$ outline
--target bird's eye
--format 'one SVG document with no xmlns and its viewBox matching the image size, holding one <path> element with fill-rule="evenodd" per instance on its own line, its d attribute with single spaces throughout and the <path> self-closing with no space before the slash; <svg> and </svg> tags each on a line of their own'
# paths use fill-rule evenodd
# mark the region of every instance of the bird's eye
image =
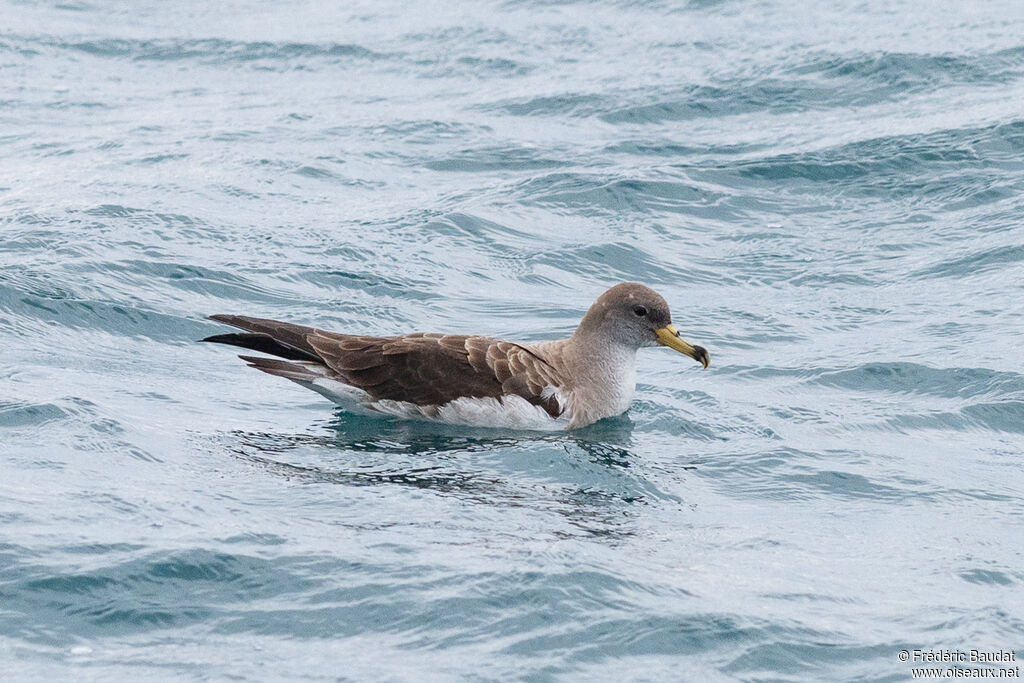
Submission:
<svg viewBox="0 0 1024 683">
<path fill-rule="evenodd" d="M 641 305 L 636 305 L 633 309 L 634 314 L 640 317 L 646 316 L 648 314 L 648 310 L 645 306 Z"/>
</svg>

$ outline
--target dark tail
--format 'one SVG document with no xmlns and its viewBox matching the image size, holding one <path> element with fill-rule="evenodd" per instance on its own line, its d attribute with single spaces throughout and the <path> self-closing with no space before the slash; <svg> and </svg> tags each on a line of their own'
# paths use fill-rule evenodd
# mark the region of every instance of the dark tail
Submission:
<svg viewBox="0 0 1024 683">
<path fill-rule="evenodd" d="M 269 374 L 289 379 L 309 388 L 316 389 L 315 380 L 324 377 L 328 369 L 322 358 L 317 354 L 306 338 L 315 329 L 308 327 L 266 319 L 227 315 L 215 315 L 210 318 L 242 329 L 248 332 L 214 335 L 199 341 L 224 344 L 269 354 L 282 359 L 240 355 L 241 359 L 247 362 L 249 366 Z M 287 361 L 300 361 L 295 363 Z"/>
<path fill-rule="evenodd" d="M 286 378 L 307 386 L 315 380 L 324 376 L 324 372 L 318 372 L 317 367 L 326 370 L 323 366 L 300 365 L 282 360 L 270 358 L 241 355 L 238 357 L 247 362 L 248 366 L 269 374 Z"/>
<path fill-rule="evenodd" d="M 248 331 L 244 333 L 233 333 L 210 336 L 200 341 L 226 344 L 273 355 L 290 360 L 324 362 L 305 338 L 308 334 L 314 332 L 314 328 L 266 319 L 229 315 L 214 315 L 209 318 Z"/>
<path fill-rule="evenodd" d="M 199 341 L 204 342 L 210 342 L 235 346 L 276 356 L 290 360 L 323 362 L 318 356 L 285 345 L 266 334 L 244 333 L 231 333 L 211 336 Z"/>
</svg>

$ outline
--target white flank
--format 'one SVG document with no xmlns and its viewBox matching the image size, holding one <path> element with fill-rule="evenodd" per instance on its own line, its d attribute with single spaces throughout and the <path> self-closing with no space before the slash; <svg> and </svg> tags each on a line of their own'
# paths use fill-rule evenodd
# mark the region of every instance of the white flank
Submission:
<svg viewBox="0 0 1024 683">
<path fill-rule="evenodd" d="M 367 403 L 369 396 L 365 391 L 336 380 L 327 378 L 319 378 L 312 381 L 298 383 L 322 395 L 347 410 L 367 412 Z"/>
<path fill-rule="evenodd" d="M 505 395 L 500 399 L 487 397 L 483 398 L 462 397 L 440 406 L 419 406 L 405 401 L 381 400 L 368 405 L 379 412 L 406 418 L 411 418 L 443 423 L 479 427 L 493 427 L 513 429 L 555 431 L 568 429 L 569 420 L 564 417 L 553 418 L 543 409 L 516 395 Z"/>
<path fill-rule="evenodd" d="M 389 400 L 372 401 L 366 392 L 336 380 L 324 377 L 311 380 L 292 380 L 324 396 L 348 411 L 365 414 L 380 413 L 401 417 L 441 423 L 479 427 L 492 427 L 512 429 L 553 431 L 566 430 L 569 426 L 569 411 L 565 411 L 560 418 L 552 418 L 543 408 L 533 405 L 518 395 L 505 395 L 500 399 L 463 397 L 440 406 L 422 406 L 403 401 Z M 542 395 L 546 398 L 558 392 L 552 387 L 547 387 Z M 565 405 L 564 399 L 559 397 L 560 405 Z"/>
</svg>

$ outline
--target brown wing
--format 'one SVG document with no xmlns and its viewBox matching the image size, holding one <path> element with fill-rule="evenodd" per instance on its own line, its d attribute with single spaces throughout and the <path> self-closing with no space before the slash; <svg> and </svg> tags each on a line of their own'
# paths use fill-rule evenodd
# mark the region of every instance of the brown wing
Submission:
<svg viewBox="0 0 1024 683">
<path fill-rule="evenodd" d="M 346 383 L 364 390 L 375 400 L 407 401 L 420 405 L 441 405 L 461 397 L 498 398 L 506 394 L 517 394 L 556 417 L 562 411 L 555 398 L 542 396 L 544 388 L 555 381 L 554 373 L 543 359 L 519 345 L 485 337 L 460 335 L 416 334 L 397 337 L 374 337 L 336 334 L 317 331 L 307 336 L 307 341 L 327 366 L 336 372 Z"/>
<path fill-rule="evenodd" d="M 385 337 L 345 335 L 274 320 L 230 315 L 214 315 L 212 319 L 246 330 L 250 334 L 228 334 L 209 337 L 205 341 L 228 344 L 272 354 L 286 359 L 322 363 L 346 383 L 366 391 L 373 400 L 386 399 L 438 406 L 461 397 L 497 398 L 507 394 L 517 395 L 557 417 L 564 411 L 554 396 L 543 396 L 545 387 L 562 384 L 555 370 L 538 353 L 518 344 L 480 336 L 425 334 Z M 282 370 L 264 364 L 259 369 L 284 376 Z M 253 357 L 243 357 L 252 364 Z"/>
</svg>

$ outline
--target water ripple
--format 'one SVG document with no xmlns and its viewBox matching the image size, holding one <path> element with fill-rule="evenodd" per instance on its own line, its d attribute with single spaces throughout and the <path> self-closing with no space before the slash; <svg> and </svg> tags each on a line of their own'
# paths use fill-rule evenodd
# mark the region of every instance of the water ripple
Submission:
<svg viewBox="0 0 1024 683">
<path fill-rule="evenodd" d="M 255 3 L 21 3 L 8 9 L 0 42 L 0 150 L 0 434 L 0 628 L 8 679 L 325 679 L 398 679 L 426 678 L 675 680 L 685 671 L 718 680 L 906 680 L 899 649 L 1012 648 L 1024 625 L 1018 609 L 1024 405 L 1020 230 L 1024 184 L 1024 25 L 1015 2 L 951 3 L 934 12 L 907 3 L 623 2 L 437 4 Z M 707 371 L 662 347 L 640 350 L 635 400 L 628 414 L 572 433 L 538 434 L 472 430 L 347 414 L 299 386 L 249 371 L 227 350 L 194 341 L 222 329 L 205 316 L 222 312 L 272 317 L 348 332 L 461 331 L 533 341 L 569 334 L 597 295 L 616 280 L 646 281 L 663 293 L 684 336 L 712 352 Z"/>
</svg>

